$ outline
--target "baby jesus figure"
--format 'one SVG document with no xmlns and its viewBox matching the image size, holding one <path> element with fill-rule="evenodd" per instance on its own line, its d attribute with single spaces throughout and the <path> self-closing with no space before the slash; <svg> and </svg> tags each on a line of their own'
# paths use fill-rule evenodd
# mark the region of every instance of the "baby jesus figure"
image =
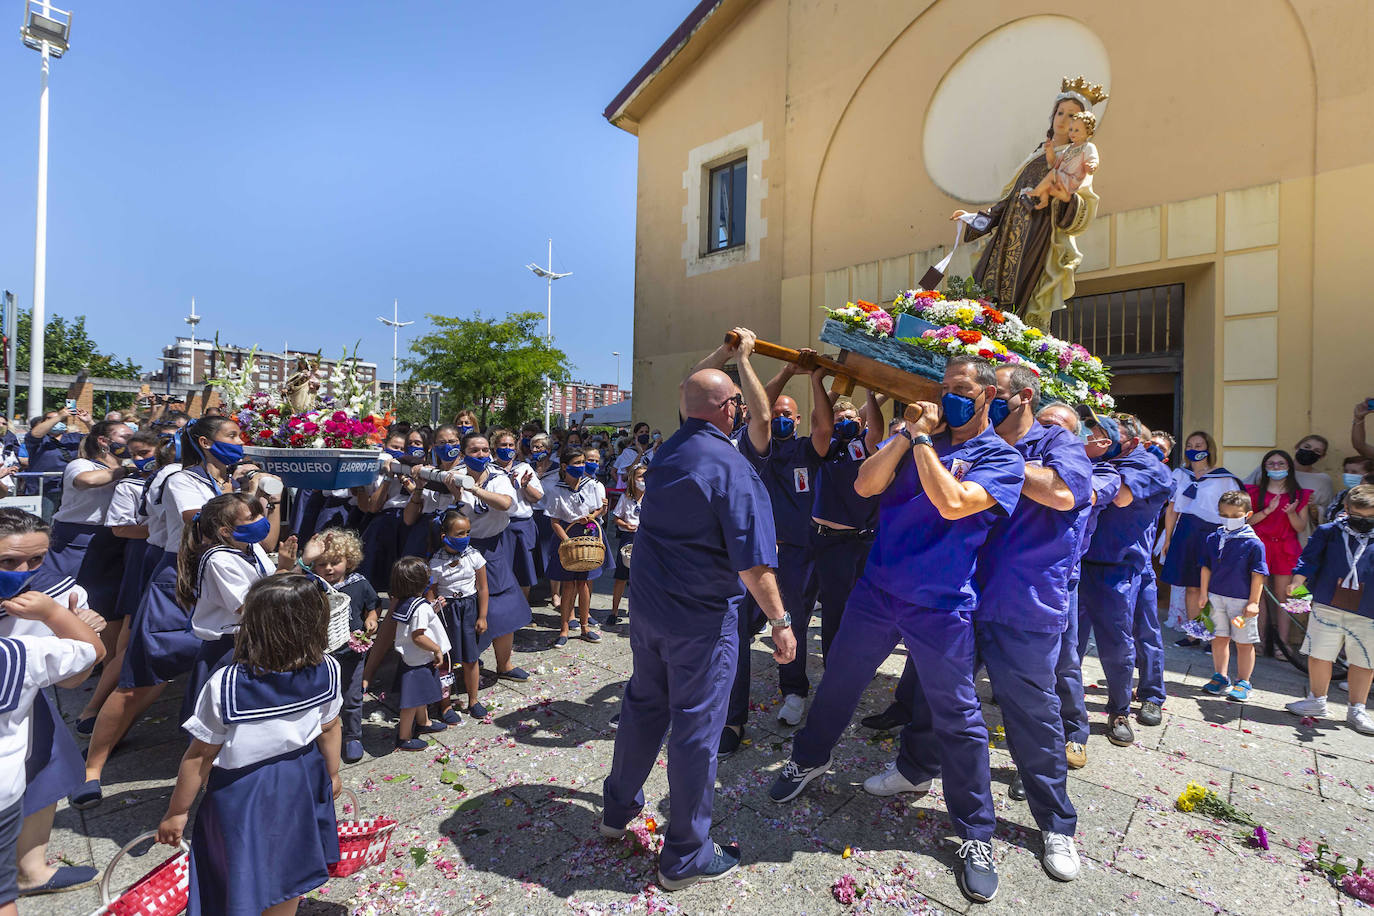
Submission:
<svg viewBox="0 0 1374 916">
<path fill-rule="evenodd" d="M 1090 139 L 1095 132 L 1096 118 L 1090 110 L 1072 114 L 1068 127 L 1069 145 L 1060 153 L 1056 154 L 1051 140 L 1046 140 L 1044 146 L 1046 161 L 1050 170 L 1035 188 L 1022 190 L 1022 200 L 1029 205 L 1033 201 L 1035 210 L 1045 209 L 1050 197 L 1066 202 L 1088 176 L 1094 173 L 1100 162 L 1097 149 Z"/>
</svg>

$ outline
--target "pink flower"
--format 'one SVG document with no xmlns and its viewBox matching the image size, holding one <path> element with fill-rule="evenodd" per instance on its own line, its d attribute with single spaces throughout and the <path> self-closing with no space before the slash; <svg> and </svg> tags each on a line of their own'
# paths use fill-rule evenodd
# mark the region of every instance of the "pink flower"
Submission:
<svg viewBox="0 0 1374 916">
<path fill-rule="evenodd" d="M 849 905 L 854 903 L 861 893 L 852 874 L 846 873 L 834 882 L 831 889 L 832 894 L 839 904 Z"/>
<path fill-rule="evenodd" d="M 341 422 L 348 419 L 347 415 L 343 410 L 338 410 L 332 415 L 332 419 L 336 422 Z"/>
</svg>

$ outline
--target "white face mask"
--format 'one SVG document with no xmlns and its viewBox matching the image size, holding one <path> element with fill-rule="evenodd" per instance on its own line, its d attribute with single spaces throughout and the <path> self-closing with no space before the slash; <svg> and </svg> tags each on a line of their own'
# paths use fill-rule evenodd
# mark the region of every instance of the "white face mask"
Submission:
<svg viewBox="0 0 1374 916">
<path fill-rule="evenodd" d="M 1243 517 L 1222 517 L 1222 526 L 1229 531 L 1237 531 L 1244 527 L 1247 523 L 1247 519 Z"/>
</svg>

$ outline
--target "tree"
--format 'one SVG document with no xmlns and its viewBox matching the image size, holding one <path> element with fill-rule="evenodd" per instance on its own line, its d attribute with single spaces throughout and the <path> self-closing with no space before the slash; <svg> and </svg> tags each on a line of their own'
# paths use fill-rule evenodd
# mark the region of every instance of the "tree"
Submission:
<svg viewBox="0 0 1374 916">
<path fill-rule="evenodd" d="M 84 371 L 93 377 L 138 380 L 141 376 L 141 368 L 128 358 L 122 359 L 100 351 L 86 329 L 85 316 L 80 316 L 70 322 L 58 315 L 53 315 L 45 326 L 43 363 L 45 373 L 62 374 L 77 374 Z M 30 310 L 20 309 L 17 316 L 17 341 L 16 370 L 27 370 L 29 365 L 32 316 Z M 44 388 L 45 407 L 50 408 L 60 405 L 66 396 L 66 388 Z M 132 405 L 135 396 L 130 393 L 115 393 L 110 395 L 111 409 L 122 409 Z M 27 410 L 27 390 L 21 389 L 16 394 L 16 409 L 22 417 L 36 414 L 40 410 Z"/>
<path fill-rule="evenodd" d="M 518 312 L 496 322 L 476 313 L 470 319 L 428 315 L 435 329 L 411 342 L 410 349 L 415 356 L 404 363 L 414 379 L 442 386 L 445 401 L 474 408 L 484 429 L 493 420 L 514 427 L 543 412 L 544 378 L 565 378 L 569 371 L 566 354 L 546 342 L 538 327 L 545 317 L 539 312 Z M 495 416 L 495 400 L 505 398 L 505 408 Z"/>
</svg>

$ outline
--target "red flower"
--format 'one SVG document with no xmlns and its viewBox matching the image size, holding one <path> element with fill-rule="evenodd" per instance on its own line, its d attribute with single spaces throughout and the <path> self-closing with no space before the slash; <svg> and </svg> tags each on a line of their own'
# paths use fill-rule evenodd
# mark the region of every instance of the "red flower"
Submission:
<svg viewBox="0 0 1374 916">
<path fill-rule="evenodd" d="M 990 360 L 995 358 L 995 354 L 993 351 L 986 349 L 980 349 L 978 352 L 978 356 Z"/>
<path fill-rule="evenodd" d="M 292 446 L 301 447 L 305 441 L 305 437 L 297 432 L 290 437 L 290 442 Z"/>
<path fill-rule="evenodd" d="M 262 439 L 268 439 L 272 438 L 272 431 L 268 429 L 263 429 L 258 432 L 258 437 Z"/>
<path fill-rule="evenodd" d="M 982 338 L 981 332 L 974 330 L 965 329 L 956 332 L 956 337 L 964 343 L 972 345 L 978 343 Z"/>
</svg>

